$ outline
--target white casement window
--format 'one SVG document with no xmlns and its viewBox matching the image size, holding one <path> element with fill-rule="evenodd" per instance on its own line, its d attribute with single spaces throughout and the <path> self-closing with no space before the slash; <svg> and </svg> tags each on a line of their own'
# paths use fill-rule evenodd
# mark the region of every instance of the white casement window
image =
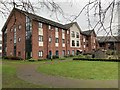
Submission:
<svg viewBox="0 0 120 90">
<path fill-rule="evenodd" d="M 43 51 L 39 51 L 38 54 L 39 57 L 43 57 Z"/>
<path fill-rule="evenodd" d="M 40 22 L 39 21 L 38 26 L 39 28 L 43 28 L 43 24 Z"/>
<path fill-rule="evenodd" d="M 69 34 L 69 30 L 67 30 L 67 34 Z"/>
<path fill-rule="evenodd" d="M 55 40 L 55 43 L 59 43 L 59 39 L 57 37 Z"/>
<path fill-rule="evenodd" d="M 72 46 L 75 46 L 75 40 L 72 40 Z"/>
<path fill-rule="evenodd" d="M 80 33 L 76 32 L 76 38 L 79 38 L 79 34 Z"/>
<path fill-rule="evenodd" d="M 79 41 L 77 41 L 76 44 L 79 48 Z"/>
<path fill-rule="evenodd" d="M 55 31 L 58 32 L 58 28 L 56 27 L 55 26 Z"/>
<path fill-rule="evenodd" d="M 49 30 L 52 29 L 51 25 L 49 25 L 48 28 Z"/>
<path fill-rule="evenodd" d="M 39 35 L 39 41 L 42 42 L 43 42 L 43 36 L 41 35 Z"/>
<path fill-rule="evenodd" d="M 49 43 L 51 43 L 52 42 L 52 38 L 50 36 L 49 38 Z"/>
<path fill-rule="evenodd" d="M 83 42 L 85 42 L 85 38 L 83 38 Z"/>
<path fill-rule="evenodd" d="M 71 33 L 72 38 L 73 37 L 75 37 L 75 32 L 73 30 Z"/>
</svg>

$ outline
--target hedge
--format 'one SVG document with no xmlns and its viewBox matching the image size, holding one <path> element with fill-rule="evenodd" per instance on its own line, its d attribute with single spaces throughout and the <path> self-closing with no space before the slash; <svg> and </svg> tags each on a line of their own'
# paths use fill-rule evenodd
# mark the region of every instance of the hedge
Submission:
<svg viewBox="0 0 120 90">
<path fill-rule="evenodd" d="M 73 58 L 73 60 L 77 60 L 86 61 L 107 61 L 116 62 L 120 62 L 120 60 L 118 59 L 93 59 L 81 58 Z"/>
</svg>

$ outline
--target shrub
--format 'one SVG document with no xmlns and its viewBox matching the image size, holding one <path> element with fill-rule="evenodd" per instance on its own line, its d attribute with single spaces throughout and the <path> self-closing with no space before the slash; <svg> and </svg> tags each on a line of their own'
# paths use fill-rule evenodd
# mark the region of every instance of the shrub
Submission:
<svg viewBox="0 0 120 90">
<path fill-rule="evenodd" d="M 33 62 L 38 60 L 31 58 L 27 60 Z"/>
<path fill-rule="evenodd" d="M 73 57 L 75 55 L 69 55 L 69 57 Z"/>
<path fill-rule="evenodd" d="M 24 60 L 22 58 L 13 56 L 5 56 L 7 57 L 3 57 L 3 59 L 15 60 Z"/>
<path fill-rule="evenodd" d="M 46 61 L 48 59 L 38 59 L 38 61 Z"/>
<path fill-rule="evenodd" d="M 60 57 L 59 60 L 65 60 L 65 57 Z"/>
<path fill-rule="evenodd" d="M 55 55 L 53 55 L 52 58 L 55 59 L 59 58 L 59 56 Z"/>
</svg>

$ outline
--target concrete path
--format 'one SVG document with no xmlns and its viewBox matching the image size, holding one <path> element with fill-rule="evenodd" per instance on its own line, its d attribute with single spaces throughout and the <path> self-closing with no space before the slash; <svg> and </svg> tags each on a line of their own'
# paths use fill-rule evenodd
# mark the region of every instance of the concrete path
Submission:
<svg viewBox="0 0 120 90">
<path fill-rule="evenodd" d="M 34 64 L 30 65 L 31 64 L 27 65 L 29 64 L 25 65 L 25 64 L 23 65 L 19 65 L 18 67 L 17 74 L 18 78 L 19 78 L 28 82 L 39 85 L 44 85 L 49 87 L 60 88 L 118 88 L 118 80 L 85 80 L 73 79 L 69 79 L 64 77 L 60 77 L 47 75 L 40 73 L 39 73 L 35 70 L 37 69 L 39 65 L 36 64 L 32 65 Z"/>
</svg>

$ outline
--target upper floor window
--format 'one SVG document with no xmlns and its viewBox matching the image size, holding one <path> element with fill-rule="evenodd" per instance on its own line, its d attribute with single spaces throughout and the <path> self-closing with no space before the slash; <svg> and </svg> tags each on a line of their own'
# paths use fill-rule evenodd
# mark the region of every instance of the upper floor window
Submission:
<svg viewBox="0 0 120 90">
<path fill-rule="evenodd" d="M 69 30 L 67 30 L 67 34 L 69 34 Z"/>
<path fill-rule="evenodd" d="M 55 43 L 59 43 L 59 39 L 57 38 L 56 37 Z"/>
<path fill-rule="evenodd" d="M 40 22 L 39 21 L 38 26 L 39 28 L 43 28 L 43 24 Z"/>
<path fill-rule="evenodd" d="M 42 42 L 43 42 L 43 36 L 41 35 L 39 35 L 39 41 Z"/>
<path fill-rule="evenodd" d="M 65 31 L 66 30 L 62 29 L 62 33 L 65 33 Z"/>
<path fill-rule="evenodd" d="M 78 47 L 79 45 L 79 41 L 78 40 L 76 44 L 77 44 Z"/>
<path fill-rule="evenodd" d="M 52 42 L 52 38 L 50 36 L 49 38 L 49 42 L 51 43 Z"/>
<path fill-rule="evenodd" d="M 56 26 L 55 31 L 58 32 L 58 28 Z"/>
<path fill-rule="evenodd" d="M 52 26 L 50 25 L 49 24 L 48 29 L 52 29 Z"/>
<path fill-rule="evenodd" d="M 18 24 L 18 29 L 19 31 L 22 27 L 21 23 L 19 26 Z"/>
<path fill-rule="evenodd" d="M 76 36 L 76 38 L 79 38 L 79 33 L 77 31 Z"/>
<path fill-rule="evenodd" d="M 75 42 L 76 41 L 72 40 L 72 46 L 75 46 Z"/>
<path fill-rule="evenodd" d="M 75 34 L 73 30 L 71 33 L 72 38 L 73 37 L 75 37 Z"/>
<path fill-rule="evenodd" d="M 21 40 L 20 36 L 18 39 L 18 42 L 22 41 Z"/>
<path fill-rule="evenodd" d="M 65 43 L 65 39 L 62 39 L 62 43 Z"/>
</svg>

